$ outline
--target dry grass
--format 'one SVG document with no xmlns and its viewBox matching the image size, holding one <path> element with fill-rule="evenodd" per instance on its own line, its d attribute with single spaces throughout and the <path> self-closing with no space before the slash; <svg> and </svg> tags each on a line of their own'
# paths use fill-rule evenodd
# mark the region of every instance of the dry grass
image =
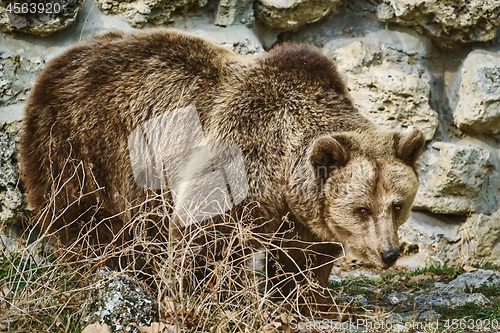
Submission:
<svg viewBox="0 0 500 333">
<path fill-rule="evenodd" d="M 120 246 L 108 246 L 97 249 L 91 238 L 92 230 L 82 232 L 75 243 L 57 251 L 57 256 L 47 240 L 56 238 L 46 231 L 34 237 L 39 223 L 44 215 L 50 214 L 54 222 L 63 213 L 55 209 L 57 197 L 66 184 L 55 180 L 53 184 L 60 184 L 43 212 L 32 220 L 24 239 L 37 239 L 29 244 L 26 240 L 15 252 L 4 253 L 0 271 L 0 283 L 2 287 L 0 317 L 0 330 L 27 331 L 80 332 L 90 303 L 89 292 L 102 284 L 95 270 L 111 257 L 122 258 L 119 271 L 144 283 L 155 298 L 159 306 L 159 321 L 178 331 L 235 332 L 267 331 L 275 328 L 285 330 L 290 320 L 307 320 L 299 314 L 299 309 L 310 288 L 317 290 L 323 289 L 313 280 L 310 268 L 291 275 L 278 269 L 280 277 L 308 281 L 285 295 L 265 277 L 266 265 L 272 263 L 271 256 L 275 255 L 275 250 L 289 246 L 282 233 L 259 233 L 255 229 L 269 222 L 253 220 L 251 212 L 259 205 L 254 203 L 248 205 L 239 216 L 227 216 L 223 219 L 206 223 L 193 223 L 187 228 L 178 228 L 171 218 L 172 207 L 165 193 L 150 192 L 149 200 L 155 204 L 131 207 L 125 215 L 132 215 L 130 221 L 114 235 L 116 241 L 127 232 L 133 232 L 133 240 Z M 295 227 L 284 217 L 282 222 L 286 229 Z M 312 243 L 304 251 L 310 256 L 316 255 L 312 249 Z M 73 264 L 67 264 L 66 257 L 73 257 Z M 337 310 L 341 318 L 344 309 L 338 306 Z M 70 205 L 78 204 L 80 197 Z M 148 206 L 154 209 L 141 209 Z"/>
<path fill-rule="evenodd" d="M 307 295 L 310 289 L 321 290 L 312 277 L 311 267 L 294 274 L 277 271 L 290 280 L 307 280 L 291 292 L 283 295 L 265 275 L 266 268 L 277 249 L 292 248 L 283 233 L 263 233 L 256 230 L 269 221 L 254 221 L 251 210 L 258 208 L 258 203 L 249 204 L 238 216 L 225 216 L 227 220 L 213 220 L 208 223 L 193 223 L 191 228 L 177 228 L 171 217 L 172 208 L 164 193 L 151 193 L 149 200 L 155 202 L 154 209 L 140 209 L 146 205 L 130 207 L 131 220 L 114 235 L 116 239 L 132 229 L 134 236 L 132 241 L 118 247 L 108 246 L 96 249 L 91 240 L 92 230 L 87 230 L 79 235 L 77 242 L 57 251 L 46 241 L 55 235 L 45 232 L 37 234 L 36 228 L 40 220 L 34 217 L 23 239 L 36 239 L 32 242 L 24 241 L 16 251 L 3 253 L 0 266 L 0 331 L 23 332 L 80 332 L 94 320 L 109 323 L 107 319 L 88 315 L 95 312 L 95 292 L 121 274 L 129 276 L 145 286 L 158 304 L 158 316 L 151 319 L 160 323 L 166 332 L 295 332 L 294 327 L 303 327 L 306 331 L 341 332 L 350 327 L 349 322 L 363 320 L 367 323 L 383 322 L 389 313 L 380 309 L 364 311 L 353 316 L 349 309 L 340 305 L 333 311 L 337 319 L 326 322 L 301 315 L 299 309 L 304 298 L 313 305 Z M 117 272 L 104 275 L 97 269 L 110 257 L 124 258 Z M 155 332 L 152 325 L 147 328 L 126 329 L 129 332 Z M 285 216 L 282 221 L 284 230 L 295 227 Z M 303 251 L 311 257 L 316 255 L 310 243 Z M 70 264 L 65 260 L 67 256 L 79 259 Z M 54 199 L 45 211 L 53 213 Z M 422 332 L 439 332 L 427 326 Z M 367 332 L 390 332 L 376 329 Z"/>
<path fill-rule="evenodd" d="M 15 252 L 3 253 L 0 269 L 0 282 L 2 287 L 1 294 L 0 326 L 2 330 L 26 332 L 41 331 L 58 331 L 64 324 L 68 324 L 68 331 L 72 331 L 69 326 L 73 323 L 70 317 L 72 313 L 77 311 L 82 300 L 82 295 L 88 288 L 79 286 L 80 278 L 68 265 L 47 252 L 51 247 L 40 239 L 28 245 L 23 244 Z"/>
</svg>

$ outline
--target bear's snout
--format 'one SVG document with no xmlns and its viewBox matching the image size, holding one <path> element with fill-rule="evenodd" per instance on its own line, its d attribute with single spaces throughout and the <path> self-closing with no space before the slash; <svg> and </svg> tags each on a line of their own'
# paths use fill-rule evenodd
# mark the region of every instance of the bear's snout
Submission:
<svg viewBox="0 0 500 333">
<path fill-rule="evenodd" d="M 394 248 L 381 252 L 381 257 L 383 262 L 389 267 L 391 266 L 396 262 L 400 255 L 400 252 L 398 248 Z"/>
</svg>

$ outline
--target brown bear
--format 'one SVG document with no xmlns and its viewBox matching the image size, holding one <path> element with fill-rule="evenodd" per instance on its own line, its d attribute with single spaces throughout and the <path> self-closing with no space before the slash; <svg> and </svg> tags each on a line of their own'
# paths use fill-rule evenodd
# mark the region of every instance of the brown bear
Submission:
<svg viewBox="0 0 500 333">
<path fill-rule="evenodd" d="M 382 268 L 390 267 L 399 256 L 397 229 L 407 220 L 418 186 L 415 164 L 425 144 L 423 135 L 415 129 L 400 133 L 378 129 L 356 110 L 332 61 L 311 46 L 289 43 L 276 46 L 265 54 L 242 56 L 195 36 L 174 30 L 150 30 L 131 33 L 112 33 L 78 45 L 51 62 L 39 77 L 28 99 L 21 148 L 23 173 L 30 203 L 38 210 L 42 229 L 54 233 L 62 245 L 69 246 L 85 234 L 90 235 L 92 244 L 121 246 L 134 237 L 133 226 L 126 234 L 122 229 L 132 224 L 137 210 L 153 191 L 161 200 L 148 200 L 148 209 L 154 209 L 162 199 L 170 202 L 171 223 L 179 230 L 212 223 L 222 216 L 222 226 L 239 223 L 236 217 L 253 202 L 252 221 L 255 232 L 282 235 L 272 239 L 275 264 L 266 264 L 267 276 L 283 295 L 308 280 L 300 272 L 312 266 L 312 278 L 326 288 L 334 257 L 340 255 L 339 241 L 355 254 Z M 325 292 L 311 293 L 314 300 L 327 305 L 332 304 Z M 305 248 L 314 252 L 313 256 L 305 255 Z"/>
</svg>

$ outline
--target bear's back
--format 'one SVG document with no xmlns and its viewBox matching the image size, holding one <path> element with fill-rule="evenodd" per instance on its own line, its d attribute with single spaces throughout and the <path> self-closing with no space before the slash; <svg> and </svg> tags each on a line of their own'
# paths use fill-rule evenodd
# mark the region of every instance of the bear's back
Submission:
<svg viewBox="0 0 500 333">
<path fill-rule="evenodd" d="M 123 196 L 121 184 L 133 181 L 124 176 L 131 174 L 127 146 L 127 136 L 144 122 L 170 110 L 194 104 L 201 110 L 208 107 L 224 73 L 226 63 L 235 55 L 226 49 L 191 35 L 173 30 L 159 29 L 130 34 L 111 33 L 81 44 L 69 50 L 48 64 L 36 83 L 28 100 L 24 122 L 24 135 L 21 142 L 21 155 L 24 167 L 24 179 L 28 192 L 28 201 L 38 209 L 44 205 L 51 190 L 55 177 L 63 173 L 69 157 L 88 162 L 93 166 L 93 176 L 98 184 L 107 188 L 107 193 L 119 191 Z M 67 191 L 76 191 L 79 186 L 75 185 Z M 94 186 L 89 185 L 87 191 Z"/>
</svg>

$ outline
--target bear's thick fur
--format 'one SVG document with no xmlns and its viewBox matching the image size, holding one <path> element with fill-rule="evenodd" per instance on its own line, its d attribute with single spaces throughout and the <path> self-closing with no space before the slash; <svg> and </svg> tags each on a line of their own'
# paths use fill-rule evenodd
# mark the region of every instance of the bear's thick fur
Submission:
<svg viewBox="0 0 500 333">
<path fill-rule="evenodd" d="M 29 201 L 40 213 L 43 230 L 55 232 L 62 245 L 70 245 L 84 232 L 90 232 L 95 243 L 120 245 L 125 240 L 114 237 L 132 219 L 135 207 L 147 197 L 146 190 L 137 184 L 130 155 L 130 134 L 148 121 L 183 108 L 195 106 L 206 142 L 225 142 L 239 148 L 246 172 L 246 194 L 228 214 L 236 216 L 251 202 L 259 205 L 251 211 L 256 221 L 266 221 L 257 232 L 282 232 L 290 247 L 281 252 L 274 250 L 283 271 L 297 274 L 307 266 L 313 268 L 313 276 L 325 288 L 332 266 L 331 255 L 339 255 L 339 247 L 332 242 L 342 242 L 354 253 L 381 267 L 391 266 L 399 256 L 397 230 L 408 217 L 418 186 L 415 163 L 424 145 L 423 135 L 416 130 L 399 133 L 378 129 L 356 110 L 333 63 L 314 48 L 298 44 L 282 44 L 261 55 L 240 56 L 224 48 L 189 34 L 173 30 L 151 30 L 132 33 L 111 33 L 74 47 L 50 63 L 40 76 L 28 100 L 21 147 L 23 173 Z M 293 289 L 299 278 L 276 283 L 285 294 Z M 176 170 L 187 175 L 179 180 L 192 181 L 191 173 L 204 173 L 194 165 L 194 171 Z M 277 264 L 267 266 L 268 278 L 277 275 Z M 301 249 L 308 246 L 317 254 L 308 258 Z M 283 216 L 293 223 L 294 228 L 283 229 Z M 196 194 L 183 186 L 183 199 Z M 163 188 L 164 199 L 172 201 L 172 194 Z M 324 303 L 330 304 L 320 293 L 312 296 Z M 104 219 L 105 223 L 94 229 L 96 222 Z M 176 166 L 193 167 L 182 163 Z M 179 218 L 172 219 L 182 225 Z"/>
</svg>

